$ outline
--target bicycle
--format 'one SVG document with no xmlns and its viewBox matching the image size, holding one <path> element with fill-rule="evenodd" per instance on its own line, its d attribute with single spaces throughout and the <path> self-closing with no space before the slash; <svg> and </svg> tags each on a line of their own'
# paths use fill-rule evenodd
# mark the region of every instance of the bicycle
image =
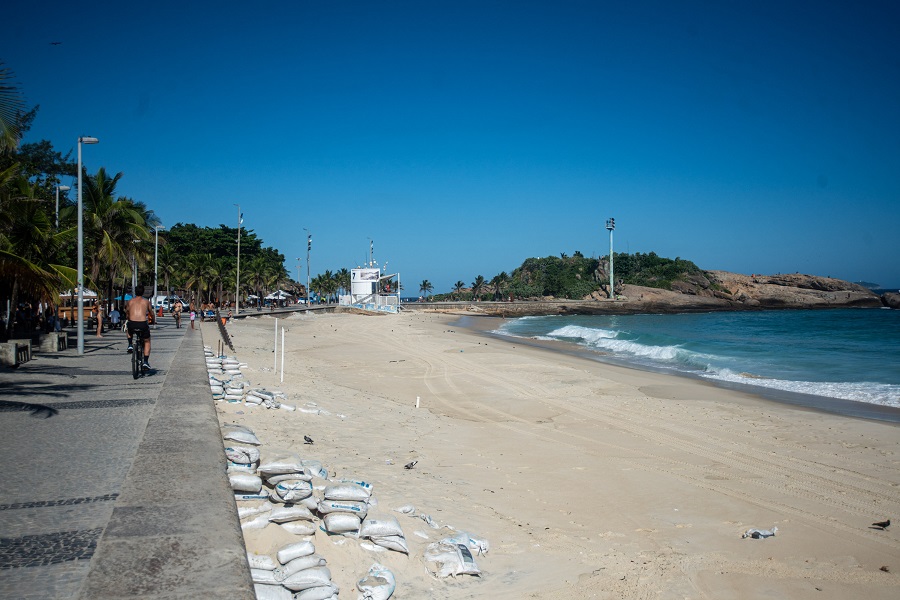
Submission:
<svg viewBox="0 0 900 600">
<path fill-rule="evenodd" d="M 143 375 L 144 371 L 143 365 L 144 359 L 144 352 L 143 348 L 144 344 L 143 332 L 140 330 L 136 330 L 133 332 L 132 373 L 134 379 L 137 379 Z"/>
</svg>

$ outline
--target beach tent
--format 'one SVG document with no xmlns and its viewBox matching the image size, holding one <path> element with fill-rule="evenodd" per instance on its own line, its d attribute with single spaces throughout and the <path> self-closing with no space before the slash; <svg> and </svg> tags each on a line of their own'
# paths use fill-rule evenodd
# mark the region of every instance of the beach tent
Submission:
<svg viewBox="0 0 900 600">
<path fill-rule="evenodd" d="M 76 289 L 74 290 L 69 290 L 60 293 L 60 298 L 70 298 L 78 295 L 78 290 Z M 97 298 L 97 293 L 91 290 L 85 288 L 83 292 L 83 298 Z"/>
<path fill-rule="evenodd" d="M 280 289 L 270 294 L 265 297 L 266 300 L 281 300 L 290 298 L 294 297 L 291 294 Z"/>
</svg>

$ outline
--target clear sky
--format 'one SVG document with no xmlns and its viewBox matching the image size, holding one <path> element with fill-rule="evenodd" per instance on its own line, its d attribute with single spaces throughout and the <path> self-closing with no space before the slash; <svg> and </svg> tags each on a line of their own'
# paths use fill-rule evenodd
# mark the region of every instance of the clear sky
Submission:
<svg viewBox="0 0 900 600">
<path fill-rule="evenodd" d="M 366 262 L 371 238 L 378 263 L 399 274 L 409 296 L 425 278 L 441 293 L 457 282 L 514 270 L 527 257 L 566 254 L 606 255 L 610 248 L 605 219 L 616 218 L 615 250 L 691 259 L 702 268 L 751 273 L 801 272 L 900 287 L 900 1 L 587 1 L 347 0 L 232 2 L 14 2 L 5 9 L 0 56 L 39 115 L 26 141 L 50 140 L 59 151 L 75 150 L 78 135 L 98 136 L 101 144 L 83 147 L 85 168 L 124 172 L 118 191 L 155 209 L 165 227 L 180 222 L 236 226 L 238 202 L 247 227 L 287 256 L 287 269 L 296 277 L 297 257 L 306 258 L 306 228 L 313 234 L 312 274 Z"/>
</svg>

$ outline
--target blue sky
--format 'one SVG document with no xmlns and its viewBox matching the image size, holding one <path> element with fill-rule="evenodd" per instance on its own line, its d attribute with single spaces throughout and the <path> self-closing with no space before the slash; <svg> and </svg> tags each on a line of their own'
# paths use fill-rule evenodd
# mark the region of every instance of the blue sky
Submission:
<svg viewBox="0 0 900 600">
<path fill-rule="evenodd" d="M 362 265 L 374 239 L 375 259 L 400 276 L 409 295 L 427 278 L 440 293 L 455 283 L 512 270 L 530 256 L 609 253 L 605 219 L 616 217 L 615 250 L 691 259 L 702 268 L 751 273 L 800 272 L 900 286 L 900 261 L 895 248 L 900 220 L 900 4 L 892 1 L 836 2 L 571 2 L 367 1 L 84 3 L 15 1 L 6 10 L 1 59 L 12 70 L 30 105 L 42 107 L 26 141 L 49 140 L 61 151 L 75 150 L 78 135 L 98 136 L 100 144 L 83 148 L 85 166 L 124 173 L 118 191 L 148 204 L 168 227 L 178 222 L 236 226 L 238 202 L 247 227 L 285 254 L 290 273 L 306 253 L 306 228 L 313 233 L 312 273 Z"/>
</svg>

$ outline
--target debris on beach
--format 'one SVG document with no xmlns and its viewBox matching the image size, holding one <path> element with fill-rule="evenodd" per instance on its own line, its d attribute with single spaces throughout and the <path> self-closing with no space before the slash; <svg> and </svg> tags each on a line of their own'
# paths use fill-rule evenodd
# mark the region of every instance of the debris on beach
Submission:
<svg viewBox="0 0 900 600">
<path fill-rule="evenodd" d="M 778 528 L 773 526 L 771 530 L 764 530 L 755 528 L 751 528 L 742 534 L 742 539 L 749 538 L 758 539 L 771 537 L 775 536 Z"/>
</svg>

